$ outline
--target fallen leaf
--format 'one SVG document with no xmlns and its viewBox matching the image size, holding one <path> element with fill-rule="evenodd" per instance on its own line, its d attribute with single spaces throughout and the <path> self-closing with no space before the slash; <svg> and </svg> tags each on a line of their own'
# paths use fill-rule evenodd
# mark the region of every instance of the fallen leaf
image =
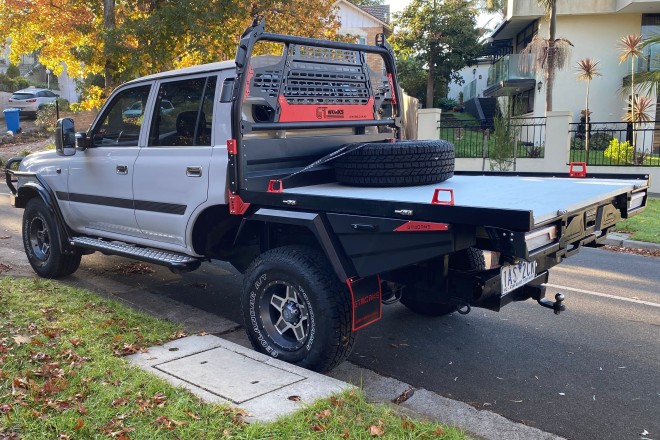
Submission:
<svg viewBox="0 0 660 440">
<path fill-rule="evenodd" d="M 408 419 L 404 419 L 402 422 L 402 427 L 405 429 L 410 429 L 410 430 L 414 429 L 415 425 Z"/>
<path fill-rule="evenodd" d="M 315 418 L 320 419 L 324 419 L 328 418 L 331 414 L 331 410 L 330 409 L 326 409 L 314 415 L 317 417 Z"/>
<path fill-rule="evenodd" d="M 384 435 L 384 430 L 383 421 L 379 420 L 377 425 L 371 425 L 370 428 L 370 435 L 373 437 L 379 437 Z"/>
<path fill-rule="evenodd" d="M 440 426 L 438 426 L 438 427 L 434 432 L 435 435 L 440 436 L 444 434 L 443 428 Z"/>
<path fill-rule="evenodd" d="M 297 402 L 300 401 L 301 401 L 301 397 L 296 395 L 293 395 L 288 397 L 288 400 Z"/>
<path fill-rule="evenodd" d="M 74 427 L 75 430 L 77 431 L 83 428 L 84 426 L 84 421 L 81 419 L 83 418 L 78 418 L 78 419 L 75 426 Z"/>
<path fill-rule="evenodd" d="M 29 336 L 19 335 L 13 337 L 14 341 L 17 345 L 25 344 L 29 344 L 32 340 L 33 339 Z"/>
<path fill-rule="evenodd" d="M 317 432 L 321 432 L 325 431 L 325 429 L 322 425 L 316 424 L 311 427 L 312 430 Z"/>
<path fill-rule="evenodd" d="M 410 387 L 407 389 L 402 393 L 398 396 L 392 400 L 392 402 L 398 405 L 406 401 L 414 394 L 415 390 L 414 388 Z"/>
<path fill-rule="evenodd" d="M 345 427 L 344 432 L 341 437 L 346 439 L 350 437 L 350 433 L 347 427 L 346 429 Z"/>
<path fill-rule="evenodd" d="M 186 414 L 194 420 L 200 420 L 201 418 L 200 416 L 190 411 L 184 411 Z"/>
</svg>

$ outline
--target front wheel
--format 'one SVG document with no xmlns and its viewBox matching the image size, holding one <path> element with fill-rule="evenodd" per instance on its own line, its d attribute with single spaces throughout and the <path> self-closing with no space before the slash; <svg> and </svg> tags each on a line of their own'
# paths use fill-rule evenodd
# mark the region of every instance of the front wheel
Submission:
<svg viewBox="0 0 660 440">
<path fill-rule="evenodd" d="M 318 250 L 301 246 L 285 246 L 265 252 L 254 261 L 246 272 L 241 301 L 246 330 L 252 344 L 255 349 L 278 359 L 320 372 L 328 371 L 343 361 L 351 352 L 355 339 L 355 334 L 352 330 L 349 292 L 346 286 L 339 282 L 326 257 Z"/>
<path fill-rule="evenodd" d="M 38 197 L 34 197 L 28 202 L 24 211 L 22 233 L 24 246 L 28 260 L 34 271 L 40 276 L 46 278 L 57 278 L 66 276 L 75 272 L 79 267 L 81 260 L 81 254 L 63 254 L 56 224 L 43 200 Z"/>
</svg>

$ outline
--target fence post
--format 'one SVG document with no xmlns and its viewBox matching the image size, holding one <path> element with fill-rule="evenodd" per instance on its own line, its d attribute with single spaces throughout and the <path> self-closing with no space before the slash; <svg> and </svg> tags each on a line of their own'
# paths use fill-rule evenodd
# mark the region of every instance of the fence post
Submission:
<svg viewBox="0 0 660 440">
<path fill-rule="evenodd" d="M 568 111 L 553 111 L 546 114 L 544 165 L 544 168 L 549 171 L 564 171 L 570 156 L 570 136 L 569 129 L 572 118 L 572 112 Z"/>
<path fill-rule="evenodd" d="M 438 140 L 440 137 L 440 131 L 441 109 L 433 108 L 426 109 L 418 109 L 418 139 L 423 140 Z"/>
</svg>

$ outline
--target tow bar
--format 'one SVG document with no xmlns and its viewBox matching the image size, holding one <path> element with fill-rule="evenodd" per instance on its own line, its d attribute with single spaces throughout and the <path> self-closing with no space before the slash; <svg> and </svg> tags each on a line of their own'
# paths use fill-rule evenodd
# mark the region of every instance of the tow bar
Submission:
<svg viewBox="0 0 660 440">
<path fill-rule="evenodd" d="M 536 301 L 542 306 L 554 310 L 554 313 L 557 315 L 566 310 L 566 306 L 561 303 L 564 301 L 565 297 L 563 293 L 557 293 L 555 296 L 555 303 L 549 300 L 544 298 Z"/>
</svg>

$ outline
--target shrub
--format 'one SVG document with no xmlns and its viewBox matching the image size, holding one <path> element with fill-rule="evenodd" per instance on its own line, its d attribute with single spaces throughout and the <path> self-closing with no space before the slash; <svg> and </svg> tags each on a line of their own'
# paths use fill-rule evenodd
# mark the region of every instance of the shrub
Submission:
<svg viewBox="0 0 660 440">
<path fill-rule="evenodd" d="M 11 63 L 7 66 L 6 75 L 7 77 L 12 79 L 16 78 L 20 76 L 20 72 L 19 67 Z"/>
<path fill-rule="evenodd" d="M 604 153 L 604 157 L 614 163 L 627 164 L 632 163 L 634 156 L 634 151 L 632 145 L 626 141 L 621 143 L 618 139 L 614 138 L 610 142 L 607 148 Z"/>
<path fill-rule="evenodd" d="M 613 138 L 612 133 L 602 132 L 591 132 L 589 139 L 590 150 L 595 151 L 604 151 L 609 146 L 610 142 Z"/>
<path fill-rule="evenodd" d="M 441 98 L 439 102 L 439 107 L 443 110 L 451 110 L 455 107 L 459 107 L 459 102 L 453 99 L 447 98 Z"/>
<path fill-rule="evenodd" d="M 582 137 L 578 137 L 579 132 L 578 134 L 574 135 L 576 136 L 571 140 L 571 144 L 570 149 L 573 150 L 584 150 L 585 148 L 585 139 Z"/>
</svg>

